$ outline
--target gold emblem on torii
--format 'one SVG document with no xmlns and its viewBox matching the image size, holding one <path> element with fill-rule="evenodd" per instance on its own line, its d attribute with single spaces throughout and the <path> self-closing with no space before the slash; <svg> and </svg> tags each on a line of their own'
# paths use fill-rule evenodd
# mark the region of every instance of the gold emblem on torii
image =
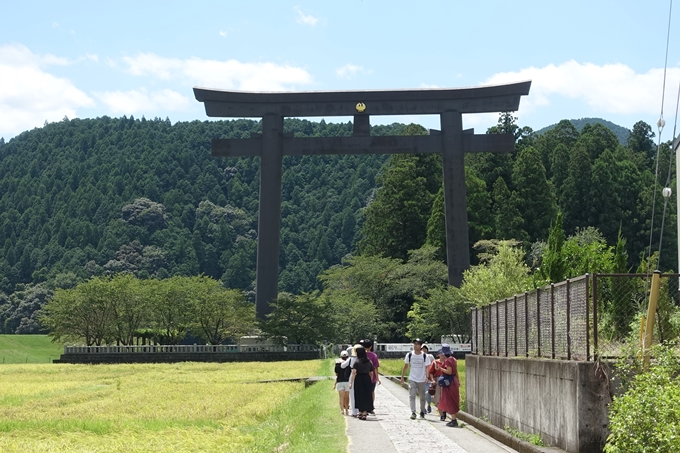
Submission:
<svg viewBox="0 0 680 453">
<path fill-rule="evenodd" d="M 365 111 L 366 110 L 366 106 L 363 102 L 359 102 L 358 104 L 357 102 L 355 109 L 356 107 L 357 112 L 361 113 Z"/>
</svg>

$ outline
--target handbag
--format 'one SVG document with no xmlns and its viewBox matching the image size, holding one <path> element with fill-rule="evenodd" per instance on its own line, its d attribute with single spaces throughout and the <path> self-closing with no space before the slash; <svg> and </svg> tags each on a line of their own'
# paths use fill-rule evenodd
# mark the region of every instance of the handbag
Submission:
<svg viewBox="0 0 680 453">
<path fill-rule="evenodd" d="M 454 375 L 448 375 L 444 374 L 438 378 L 437 382 L 439 386 L 444 387 L 449 387 L 453 381 Z"/>
<path fill-rule="evenodd" d="M 428 393 L 431 395 L 435 395 L 436 393 L 436 384 L 433 382 L 429 384 L 428 389 Z"/>
</svg>

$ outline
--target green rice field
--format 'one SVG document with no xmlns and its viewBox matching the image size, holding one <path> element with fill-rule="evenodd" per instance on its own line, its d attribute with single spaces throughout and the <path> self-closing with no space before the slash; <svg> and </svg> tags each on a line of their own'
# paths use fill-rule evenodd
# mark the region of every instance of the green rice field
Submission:
<svg viewBox="0 0 680 453">
<path fill-rule="evenodd" d="M 5 452 L 224 452 L 346 452 L 345 419 L 337 409 L 337 394 L 332 389 L 332 380 L 325 380 L 306 388 L 302 380 L 263 383 L 259 381 L 332 374 L 332 359 L 294 362 L 242 363 L 121 364 L 117 365 L 28 364 L 6 364 L 0 367 L 0 451 Z M 33 353 L 32 357 L 47 357 L 44 351 Z M 10 340 L 3 338 L 3 347 Z"/>
</svg>

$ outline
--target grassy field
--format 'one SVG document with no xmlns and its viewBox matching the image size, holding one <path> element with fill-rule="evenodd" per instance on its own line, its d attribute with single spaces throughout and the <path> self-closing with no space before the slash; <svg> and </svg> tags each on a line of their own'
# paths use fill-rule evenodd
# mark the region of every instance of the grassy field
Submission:
<svg viewBox="0 0 680 453">
<path fill-rule="evenodd" d="M 8 335 L 2 334 L 0 337 L 0 364 L 35 363 L 51 363 L 53 359 L 58 359 L 63 352 L 63 345 L 52 343 L 51 338 L 46 335 Z"/>
<path fill-rule="evenodd" d="M 331 380 L 323 381 L 305 389 L 303 382 L 256 383 L 260 380 L 331 374 L 331 360 L 319 361 L 215 364 L 211 363 L 101 365 L 27 364 L 0 366 L 0 451 L 5 452 L 250 452 L 303 451 L 344 452 L 347 446 L 344 418 L 340 415 Z"/>
<path fill-rule="evenodd" d="M 383 375 L 400 377 L 401 375 L 404 364 L 404 359 L 381 359 L 379 371 Z M 459 389 L 461 398 L 460 403 L 460 409 L 464 411 L 465 409 L 465 384 L 466 380 L 465 367 L 465 360 L 457 360 L 457 367 L 461 385 Z M 408 377 L 408 369 L 405 376 Z"/>
</svg>

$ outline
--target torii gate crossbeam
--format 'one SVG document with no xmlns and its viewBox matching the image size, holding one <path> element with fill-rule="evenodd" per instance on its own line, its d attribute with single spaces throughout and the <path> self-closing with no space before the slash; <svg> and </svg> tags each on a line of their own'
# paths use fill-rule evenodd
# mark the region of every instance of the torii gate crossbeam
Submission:
<svg viewBox="0 0 680 453">
<path fill-rule="evenodd" d="M 463 271 L 469 267 L 469 255 L 464 158 L 466 152 L 511 152 L 514 148 L 514 138 L 511 134 L 475 135 L 472 130 L 462 130 L 462 114 L 516 111 L 522 95 L 528 95 L 531 81 L 516 84 L 458 89 L 255 93 L 194 88 L 195 98 L 204 103 L 207 115 L 213 117 L 262 117 L 262 134 L 253 134 L 250 139 L 216 139 L 212 141 L 212 155 L 216 157 L 241 156 L 259 156 L 261 160 L 256 289 L 256 309 L 258 317 L 263 318 L 271 311 L 270 302 L 278 296 L 278 270 L 280 226 L 282 161 L 284 155 L 442 153 L 445 207 L 446 238 L 449 284 L 460 286 Z M 429 136 L 370 137 L 370 115 L 421 115 L 440 114 L 441 131 L 431 131 Z M 296 138 L 283 132 L 283 117 L 309 117 L 314 116 L 354 116 L 354 133 L 352 137 L 310 138 Z"/>
</svg>

